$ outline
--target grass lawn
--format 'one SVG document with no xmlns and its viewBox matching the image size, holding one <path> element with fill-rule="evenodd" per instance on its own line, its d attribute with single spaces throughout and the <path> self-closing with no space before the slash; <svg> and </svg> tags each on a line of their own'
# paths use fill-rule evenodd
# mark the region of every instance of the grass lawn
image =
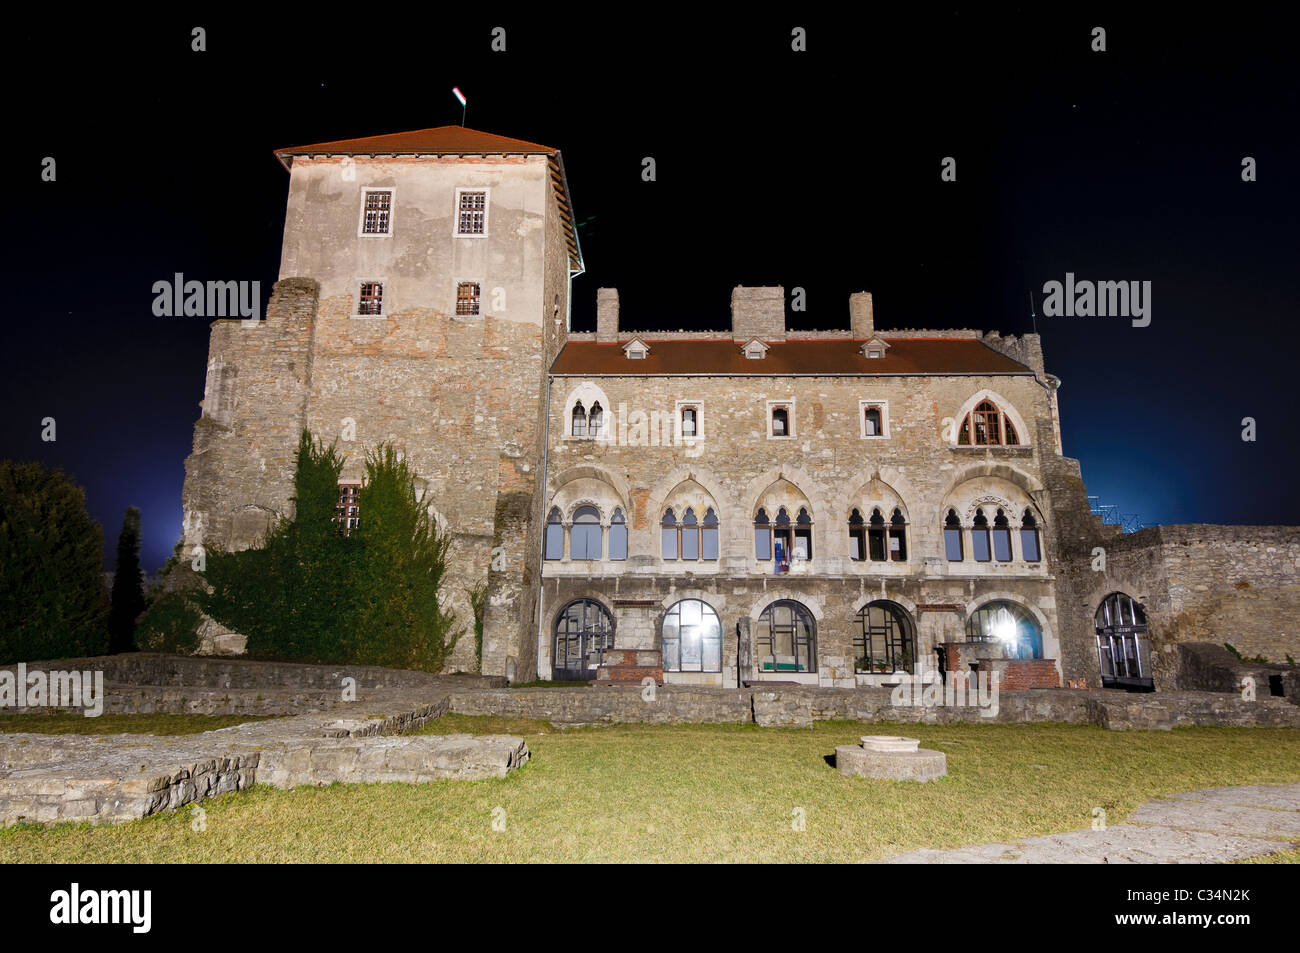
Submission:
<svg viewBox="0 0 1300 953">
<path fill-rule="evenodd" d="M 91 719 L 78 712 L 40 710 L 23 713 L 0 713 L 0 733 L 23 732 L 46 734 L 75 734 L 98 735 L 125 733 L 155 734 L 168 736 L 193 734 L 266 719 L 247 715 L 208 715 L 160 713 L 152 714 L 117 714 L 107 713 Z"/>
<path fill-rule="evenodd" d="M 1077 829 L 1090 825 L 1094 807 L 1105 808 L 1110 825 L 1153 796 L 1207 786 L 1300 781 L 1300 732 L 1289 729 L 1190 728 L 1167 732 L 1113 732 L 1086 726 L 1051 725 L 893 726 L 825 721 L 810 729 L 767 729 L 750 726 L 619 726 L 558 731 L 541 722 L 449 715 L 430 725 L 430 732 L 515 733 L 526 737 L 534 760 L 504 780 L 351 786 L 277 791 L 264 787 L 206 802 L 206 831 L 192 831 L 190 810 L 111 827 L 11 828 L 0 833 L 0 863 L 49 862 L 75 857 L 79 862 L 440 861 L 864 861 L 920 847 L 951 847 Z M 824 758 L 866 733 L 904 733 L 948 754 L 949 777 L 925 785 L 843 778 Z M 503 809 L 506 830 L 493 831 L 492 813 Z"/>
</svg>

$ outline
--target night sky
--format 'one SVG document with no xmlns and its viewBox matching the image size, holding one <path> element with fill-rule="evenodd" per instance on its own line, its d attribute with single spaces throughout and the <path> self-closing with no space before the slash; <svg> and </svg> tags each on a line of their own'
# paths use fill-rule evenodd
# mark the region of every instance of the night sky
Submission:
<svg viewBox="0 0 1300 953">
<path fill-rule="evenodd" d="M 468 126 L 562 149 L 588 272 L 575 281 L 574 329 L 593 329 L 596 288 L 618 287 L 625 328 L 726 328 L 734 284 L 804 287 L 809 311 L 791 316 L 793 328 L 847 327 L 849 292 L 873 291 L 877 326 L 1030 331 L 1032 290 L 1049 371 L 1059 376 L 1065 453 L 1081 460 L 1089 491 L 1151 522 L 1300 523 L 1296 442 L 1286 436 L 1296 401 L 1300 196 L 1297 72 L 1287 30 L 1254 14 L 1136 18 L 1093 6 L 1080 15 L 921 8 L 914 20 L 747 16 L 741 25 L 630 5 L 588 22 L 559 12 L 538 21 L 485 13 L 464 19 L 435 6 L 423 20 L 385 8 L 368 25 L 364 7 L 320 13 L 313 23 L 184 13 L 92 23 L 48 5 L 45 16 L 11 23 L 6 40 L 7 104 L 6 359 L 0 386 L 0 456 L 62 466 L 86 489 L 90 514 L 104 525 L 109 563 L 125 506 L 143 509 L 145 568 L 160 567 L 180 534 L 180 491 L 205 377 L 208 319 L 152 316 L 152 284 L 178 272 L 197 280 L 262 280 L 263 304 L 277 275 L 288 180 L 272 149 L 460 122 L 452 85 L 469 96 Z M 1081 279 L 1152 281 L 1152 325 L 1135 329 L 1127 318 L 1044 317 L 1041 287 L 1069 272 Z M 1106 27 L 1107 52 L 1090 51 L 1092 27 Z M 57 418 L 57 442 L 41 441 L 41 418 Z M 207 52 L 191 51 L 192 27 L 207 28 Z M 957 182 L 939 180 L 944 156 L 957 159 Z M 1242 157 L 1257 160 L 1258 182 L 1241 181 Z M 791 51 L 793 27 L 806 27 L 808 52 Z M 43 157 L 56 158 L 57 181 L 40 181 Z M 506 53 L 490 50 L 493 27 L 506 28 Z M 1257 441 L 1242 441 L 1242 417 L 1257 419 Z M 657 182 L 640 179 L 645 156 L 656 159 Z"/>
</svg>

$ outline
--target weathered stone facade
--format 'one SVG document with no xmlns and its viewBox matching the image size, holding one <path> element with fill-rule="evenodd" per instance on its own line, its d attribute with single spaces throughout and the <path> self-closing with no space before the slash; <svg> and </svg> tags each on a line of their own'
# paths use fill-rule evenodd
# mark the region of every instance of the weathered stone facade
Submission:
<svg viewBox="0 0 1300 953">
<path fill-rule="evenodd" d="M 1293 528 L 1167 527 L 1126 537 L 1091 514 L 1078 462 L 1063 455 L 1056 390 L 1036 334 L 1012 337 L 966 329 L 878 331 L 870 294 L 850 296 L 846 330 L 787 331 L 783 288 L 735 288 L 727 330 L 635 333 L 620 328 L 618 291 L 598 289 L 595 333 L 569 331 L 570 281 L 582 268 L 559 151 L 453 127 L 281 151 L 291 179 L 280 279 L 262 322 L 214 321 L 203 411 L 186 465 L 184 546 L 247 547 L 289 512 L 294 452 L 302 428 L 339 443 L 349 457 L 345 479 L 359 480 L 364 450 L 393 441 L 427 481 L 437 517 L 452 534 L 450 596 L 454 611 L 468 625 L 470 588 L 490 583 L 481 671 L 514 679 L 592 676 L 608 648 L 660 653 L 664 681 L 682 686 L 738 687 L 745 682 L 779 681 L 839 688 L 868 687 L 952 659 L 999 670 L 1015 686 L 1100 685 L 1093 613 L 1108 594 L 1122 591 L 1148 607 L 1157 681 L 1177 687 L 1167 643 L 1229 641 L 1246 656 L 1300 655 L 1295 627 L 1300 543 Z M 680 623 L 683 600 L 712 612 L 708 658 L 683 660 L 666 627 Z M 973 635 L 1007 641 L 1025 665 L 997 663 L 989 642 L 960 650 Z M 799 636 L 776 635 L 775 602 L 795 614 Z M 452 669 L 474 668 L 472 639 L 464 639 L 451 660 Z M 368 195 L 385 193 L 382 228 L 370 229 Z M 383 286 L 380 314 L 363 314 L 363 289 Z M 780 562 L 771 547 L 783 517 L 791 523 Z M 894 628 L 880 632 L 879 607 L 887 605 Z M 475 313 L 464 314 L 466 285 L 475 288 Z"/>
</svg>

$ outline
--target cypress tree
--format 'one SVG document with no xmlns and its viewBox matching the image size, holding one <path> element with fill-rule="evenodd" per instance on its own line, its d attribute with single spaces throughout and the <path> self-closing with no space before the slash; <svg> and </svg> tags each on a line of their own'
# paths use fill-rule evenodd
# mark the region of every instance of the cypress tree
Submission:
<svg viewBox="0 0 1300 953">
<path fill-rule="evenodd" d="M 117 561 L 111 596 L 111 607 L 109 616 L 110 654 L 133 651 L 136 620 L 145 608 L 145 602 L 140 564 L 141 526 L 141 513 L 135 506 L 129 506 L 125 512 L 116 552 Z"/>
</svg>

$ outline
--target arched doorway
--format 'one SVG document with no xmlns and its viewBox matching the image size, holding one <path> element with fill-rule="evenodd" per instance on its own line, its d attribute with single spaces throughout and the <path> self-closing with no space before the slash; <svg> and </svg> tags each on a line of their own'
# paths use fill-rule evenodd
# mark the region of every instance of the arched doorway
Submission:
<svg viewBox="0 0 1300 953">
<path fill-rule="evenodd" d="M 915 641 L 912 623 L 904 607 L 890 601 L 876 600 L 864 606 L 858 613 L 854 633 L 854 671 L 858 674 L 877 674 L 912 673 L 915 662 Z"/>
<path fill-rule="evenodd" d="M 754 643 L 755 665 L 759 676 L 799 673 L 813 673 L 817 672 L 815 622 L 811 612 L 801 603 L 791 600 L 779 600 L 768 605 L 761 614 L 754 629 Z"/>
<path fill-rule="evenodd" d="M 1146 615 L 1142 605 L 1123 592 L 1113 592 L 1106 596 L 1098 607 L 1094 617 L 1102 685 L 1106 688 L 1117 688 L 1132 691 L 1154 691 Z"/>
<path fill-rule="evenodd" d="M 999 642 L 1003 644 L 1007 658 L 1026 660 L 1043 658 L 1043 645 L 1041 628 L 1032 614 L 1024 607 L 1008 600 L 995 600 L 984 604 L 969 615 L 966 626 L 966 634 L 969 641 L 978 642 Z"/>
<path fill-rule="evenodd" d="M 605 650 L 611 648 L 613 643 L 613 621 L 608 611 L 599 603 L 593 600 L 584 599 L 575 601 L 566 606 L 556 619 L 552 678 L 557 681 L 589 681 L 596 678 L 596 671 Z"/>
</svg>

